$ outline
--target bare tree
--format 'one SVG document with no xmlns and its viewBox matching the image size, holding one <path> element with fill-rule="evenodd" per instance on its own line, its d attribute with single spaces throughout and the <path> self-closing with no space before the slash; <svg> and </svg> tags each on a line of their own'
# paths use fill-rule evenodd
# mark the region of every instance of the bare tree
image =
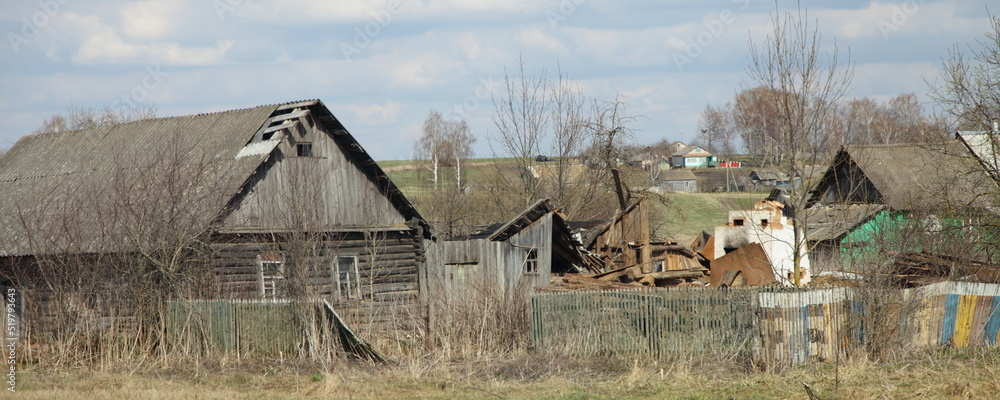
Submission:
<svg viewBox="0 0 1000 400">
<path fill-rule="evenodd" d="M 106 125 L 112 125 L 157 117 L 157 110 L 155 105 L 147 105 L 118 109 L 107 107 L 100 109 L 95 109 L 91 107 L 84 107 L 74 104 L 69 107 L 67 115 L 56 115 L 43 121 L 42 126 L 35 130 L 35 134 L 85 129 Z"/>
<path fill-rule="evenodd" d="M 539 195 L 538 181 L 534 176 L 535 156 L 539 154 L 549 123 L 549 104 L 547 95 L 549 84 L 544 71 L 537 77 L 528 76 L 523 59 L 519 59 L 517 70 L 513 76 L 505 68 L 504 85 L 493 97 L 494 111 L 492 118 L 494 127 L 489 136 L 491 149 L 495 155 L 507 155 L 513 158 L 516 179 L 503 172 L 496 174 L 497 183 L 509 188 L 515 188 L 523 206 L 529 206 Z"/>
<path fill-rule="evenodd" d="M 618 96 L 612 102 L 586 98 L 568 75 L 560 71 L 556 80 L 548 80 L 544 70 L 536 77 L 527 73 L 524 62 L 520 59 L 516 74 L 506 74 L 503 87 L 494 97 L 494 127 L 489 136 L 491 148 L 495 157 L 510 157 L 510 163 L 498 163 L 490 185 L 494 193 L 513 194 L 491 196 L 497 210 L 518 210 L 541 198 L 550 198 L 560 205 L 567 218 L 592 219 L 609 217 L 615 203 L 611 174 L 624 158 L 623 146 L 631 137 L 631 126 L 638 118 L 626 112 L 626 103 Z M 536 158 L 548 149 L 548 155 Z"/>
<path fill-rule="evenodd" d="M 980 130 L 991 130 L 993 121 L 1000 121 L 1000 17 L 990 15 L 991 28 L 982 40 L 977 41 L 978 48 L 970 45 L 967 54 L 958 44 L 949 49 L 947 58 L 943 58 L 938 82 L 931 83 L 930 96 L 952 118 L 959 129 Z"/>
<path fill-rule="evenodd" d="M 620 166 L 627 157 L 624 150 L 634 136 L 632 126 L 641 116 L 636 116 L 627 112 L 628 104 L 623 101 L 619 94 L 613 101 L 601 101 L 594 99 L 592 107 L 592 119 L 588 125 L 588 127 L 594 136 L 594 143 L 592 147 L 591 162 L 596 164 L 598 171 L 604 171 L 611 175 L 599 174 L 598 179 L 608 181 L 607 177 L 610 176 L 610 181 L 615 192 L 618 196 L 619 208 L 624 210 L 629 196 L 628 188 L 623 185 L 620 175 Z"/>
<path fill-rule="evenodd" d="M 714 107 L 708 104 L 700 117 L 699 128 L 705 138 L 706 148 L 713 152 L 720 153 L 728 156 L 736 153 L 738 143 L 736 142 L 737 136 L 732 117 L 732 106 L 730 102 L 721 107 Z"/>
<path fill-rule="evenodd" d="M 801 166 L 814 164 L 822 158 L 821 150 L 829 144 L 830 131 L 826 125 L 847 91 L 853 77 L 853 66 L 850 61 L 841 60 L 838 47 L 834 44 L 830 52 L 822 51 L 821 38 L 817 28 L 810 25 L 807 11 L 799 6 L 796 12 L 776 13 L 772 16 L 773 31 L 761 44 L 750 39 L 750 64 L 746 70 L 754 87 L 762 87 L 774 94 L 763 99 L 776 112 L 775 131 L 780 134 L 781 165 L 791 179 L 798 175 Z M 806 244 L 804 230 L 807 223 L 804 211 L 809 195 L 808 188 L 793 185 L 789 189 L 788 211 L 796 219 L 794 224 L 795 238 L 792 245 L 794 262 L 793 284 L 800 284 L 802 261 Z"/>
<path fill-rule="evenodd" d="M 758 87 L 744 90 L 736 94 L 732 115 L 734 126 L 746 148 L 748 154 L 759 157 L 764 164 L 777 162 L 779 157 L 779 146 L 781 134 L 776 125 L 776 119 L 778 118 L 777 99 L 781 94 L 772 89 L 764 87 Z"/>
<path fill-rule="evenodd" d="M 456 189 L 460 191 L 464 190 L 462 172 L 462 163 L 466 160 L 472 158 L 474 154 L 473 146 L 476 142 L 476 138 L 470 134 L 467 122 L 464 119 L 457 122 L 449 122 L 449 128 L 446 132 L 445 137 L 448 144 L 448 150 L 446 164 L 454 165 L 455 171 Z"/>
</svg>

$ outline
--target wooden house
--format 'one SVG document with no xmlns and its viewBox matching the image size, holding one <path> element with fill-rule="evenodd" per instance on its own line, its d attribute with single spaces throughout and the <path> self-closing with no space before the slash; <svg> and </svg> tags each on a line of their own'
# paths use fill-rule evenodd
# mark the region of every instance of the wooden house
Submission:
<svg viewBox="0 0 1000 400">
<path fill-rule="evenodd" d="M 688 168 L 713 167 L 717 165 L 717 157 L 701 146 L 694 145 L 687 146 L 678 150 L 670 156 L 672 166 L 679 168 Z"/>
<path fill-rule="evenodd" d="M 657 181 L 657 185 L 661 188 L 669 192 L 686 193 L 698 192 L 697 178 L 691 170 L 683 169 L 679 170 L 672 170 L 660 172 Z"/>
<path fill-rule="evenodd" d="M 802 179 L 799 177 L 789 177 L 787 173 L 772 169 L 763 169 L 761 170 L 754 170 L 749 173 L 749 180 L 758 188 L 768 188 L 791 189 L 793 184 L 797 188 L 801 186 Z"/>
<path fill-rule="evenodd" d="M 311 100 L 198 115 L 158 118 L 82 130 L 34 135 L 22 138 L 0 161 L 0 255 L 0 271 L 5 285 L 13 285 L 40 302 L 54 301 L 69 292 L 84 298 L 63 303 L 98 311 L 107 294 L 121 294 L 143 280 L 188 282 L 203 276 L 196 284 L 171 286 L 171 297 L 233 299 L 324 298 L 336 306 L 347 319 L 357 323 L 409 323 L 414 330 L 426 321 L 427 278 L 424 253 L 433 236 L 418 212 L 359 143 L 320 100 Z M 111 268 L 110 260 L 119 258 L 134 260 Z M 403 315 L 407 318 L 391 319 L 385 315 Z M 135 305 L 139 298 L 121 300 Z"/>
<path fill-rule="evenodd" d="M 987 171 L 959 140 L 935 143 L 846 146 L 839 151 L 812 191 L 803 218 L 806 228 L 807 239 L 816 259 L 835 267 L 840 258 L 868 256 L 884 251 L 942 250 L 938 244 L 954 235 L 954 242 L 966 241 L 976 235 L 970 229 L 970 222 L 980 211 L 989 210 L 996 201 L 996 184 Z"/>
</svg>

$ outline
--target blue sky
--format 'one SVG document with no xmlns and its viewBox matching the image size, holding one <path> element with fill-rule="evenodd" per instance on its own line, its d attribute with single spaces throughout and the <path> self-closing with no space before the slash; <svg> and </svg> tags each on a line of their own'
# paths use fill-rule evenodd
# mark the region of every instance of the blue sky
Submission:
<svg viewBox="0 0 1000 400">
<path fill-rule="evenodd" d="M 638 144 L 663 139 L 689 141 L 696 136 L 699 114 L 708 103 L 721 105 L 746 85 L 747 39 L 764 40 L 776 3 L 756 0 L 689 1 L 531 0 L 394 0 L 390 1 L 234 0 L 154 0 L 150 1 L 0 0 L 0 29 L 5 39 L 0 45 L 0 148 L 8 148 L 54 114 L 63 114 L 71 104 L 97 108 L 143 103 L 155 104 L 160 116 L 193 114 L 315 98 L 321 99 L 377 160 L 408 159 L 423 122 L 431 108 L 465 117 L 478 140 L 477 157 L 490 155 L 486 141 L 492 109 L 490 92 L 521 55 L 529 72 L 554 74 L 558 66 L 588 95 L 608 100 L 621 93 L 631 112 L 646 117 L 634 127 Z M 934 81 L 941 58 L 952 44 L 976 42 L 990 28 L 986 12 L 1000 10 L 998 2 L 909 0 L 877 2 L 847 1 L 802 1 L 812 23 L 817 23 L 826 47 L 836 42 L 842 52 L 849 50 L 856 67 L 851 96 L 885 99 L 911 91 L 928 103 L 926 81 Z M 781 10 L 793 10 L 795 2 L 778 1 Z"/>
</svg>

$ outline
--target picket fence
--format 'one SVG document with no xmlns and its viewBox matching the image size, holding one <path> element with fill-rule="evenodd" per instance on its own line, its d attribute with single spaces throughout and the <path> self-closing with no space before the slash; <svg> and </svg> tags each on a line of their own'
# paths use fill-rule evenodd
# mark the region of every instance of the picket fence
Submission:
<svg viewBox="0 0 1000 400">
<path fill-rule="evenodd" d="M 194 300 L 168 302 L 167 334 L 170 342 L 177 350 L 185 352 L 222 352 L 245 356 L 254 355 L 294 355 L 302 345 L 304 337 L 300 330 L 295 329 L 295 311 L 291 302 L 283 301 L 238 300 Z"/>
<path fill-rule="evenodd" d="M 956 347 L 996 345 L 1000 316 L 1000 285 L 962 282 L 943 282 L 916 289 L 872 291 L 852 288 L 835 288 L 812 290 L 795 290 L 775 288 L 756 288 L 715 290 L 658 289 L 654 290 L 546 293 L 534 295 L 531 300 L 531 335 L 537 349 L 586 355 L 627 353 L 659 357 L 710 354 L 730 357 L 746 356 L 761 362 L 792 364 L 828 360 L 852 348 L 880 346 L 894 347 L 948 345 Z"/>
</svg>

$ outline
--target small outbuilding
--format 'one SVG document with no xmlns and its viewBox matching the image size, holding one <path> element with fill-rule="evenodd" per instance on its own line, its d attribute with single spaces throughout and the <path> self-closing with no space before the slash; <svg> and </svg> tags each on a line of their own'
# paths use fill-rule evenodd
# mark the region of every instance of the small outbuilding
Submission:
<svg viewBox="0 0 1000 400">
<path fill-rule="evenodd" d="M 696 176 L 692 171 L 685 169 L 661 171 L 656 184 L 663 190 L 670 192 L 686 193 L 697 192 L 698 188 Z"/>
</svg>

